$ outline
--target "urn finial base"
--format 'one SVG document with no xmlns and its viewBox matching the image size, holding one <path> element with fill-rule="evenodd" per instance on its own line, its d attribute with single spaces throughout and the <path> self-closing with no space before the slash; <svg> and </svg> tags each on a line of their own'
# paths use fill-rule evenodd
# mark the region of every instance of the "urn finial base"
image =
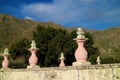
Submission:
<svg viewBox="0 0 120 80">
<path fill-rule="evenodd" d="M 92 64 L 88 61 L 84 61 L 86 62 L 74 62 L 73 61 L 72 66 L 80 66 L 87 65 L 85 66 L 90 65 Z"/>
<path fill-rule="evenodd" d="M 37 69 L 41 67 L 37 65 L 33 66 L 29 65 L 28 64 L 27 69 Z"/>
</svg>

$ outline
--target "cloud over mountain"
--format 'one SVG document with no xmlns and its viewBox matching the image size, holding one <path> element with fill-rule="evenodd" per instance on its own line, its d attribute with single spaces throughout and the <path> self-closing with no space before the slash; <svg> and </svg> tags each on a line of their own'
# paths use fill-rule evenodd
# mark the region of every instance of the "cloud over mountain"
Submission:
<svg viewBox="0 0 120 80">
<path fill-rule="evenodd" d="M 42 21 L 53 21 L 53 22 L 61 24 L 67 26 L 65 25 L 74 26 L 83 26 L 87 27 L 89 26 L 94 27 L 100 24 L 108 23 L 108 25 L 114 22 L 120 22 L 120 6 L 120 1 L 118 0 L 99 0 L 101 1 L 97 0 L 53 0 L 53 3 L 36 3 L 24 5 L 22 5 L 22 8 L 21 13 L 25 15 L 33 17 L 35 20 Z"/>
</svg>

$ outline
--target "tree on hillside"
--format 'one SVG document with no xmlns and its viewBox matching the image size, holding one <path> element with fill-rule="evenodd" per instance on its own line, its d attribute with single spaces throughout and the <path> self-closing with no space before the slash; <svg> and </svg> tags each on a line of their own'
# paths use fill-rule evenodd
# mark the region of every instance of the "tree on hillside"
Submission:
<svg viewBox="0 0 120 80">
<path fill-rule="evenodd" d="M 28 52 L 27 48 L 28 48 L 30 42 L 26 39 L 23 39 L 19 40 L 16 44 L 12 45 L 11 49 L 10 47 L 10 52 L 12 56 L 10 56 L 14 59 L 16 59 L 16 58 L 24 55 L 26 57 Z M 26 54 L 25 55 L 25 53 L 26 53 Z"/>
<path fill-rule="evenodd" d="M 56 31 L 57 30 L 51 27 L 45 28 L 39 25 L 38 26 L 36 29 L 37 30 L 33 32 L 33 39 L 36 41 L 37 45 L 37 46 L 39 49 L 38 53 L 37 51 L 38 55 L 37 53 L 39 60 L 40 58 L 39 63 L 40 64 L 42 65 L 40 66 L 49 66 L 46 64 L 48 64 L 50 60 L 47 60 L 47 56 L 48 56 L 51 54 L 49 53 L 53 51 L 49 51 L 52 47 L 53 49 L 52 44 L 53 43 L 55 42 L 52 42 L 52 41 L 57 34 Z"/>
<path fill-rule="evenodd" d="M 85 43 L 85 47 L 88 53 L 88 57 L 91 63 L 95 64 L 96 62 L 97 56 L 101 55 L 100 54 L 99 50 L 98 49 L 98 48 L 93 46 L 94 42 L 92 35 L 90 33 L 86 32 L 85 35 L 87 39 L 88 37 L 88 39 Z"/>
<path fill-rule="evenodd" d="M 22 39 L 18 41 L 17 43 L 14 44 L 14 45 L 12 45 L 12 47 L 10 48 L 10 53 L 12 56 L 11 56 L 12 57 L 12 61 L 10 65 L 11 65 L 11 67 L 13 67 L 13 68 L 24 68 L 26 66 L 26 64 L 28 64 L 28 58 L 29 58 L 28 50 L 27 49 L 31 47 L 29 46 L 30 42 L 27 39 Z M 19 59 L 21 59 L 19 60 Z M 23 63 L 23 62 L 25 62 Z M 20 60 L 21 60 L 21 61 Z"/>
<path fill-rule="evenodd" d="M 55 29 L 51 27 L 45 28 L 41 27 L 43 26 L 39 26 L 35 29 L 37 30 L 33 32 L 33 37 L 38 45 L 39 50 L 38 52 L 38 56 L 40 60 L 39 59 L 39 64 L 41 64 L 41 66 L 58 66 L 59 62 L 58 64 L 58 58 L 60 57 L 60 53 L 64 51 L 65 50 L 64 47 L 65 43 L 67 39 L 66 38 L 67 35 L 66 30 L 59 29 Z"/>
</svg>

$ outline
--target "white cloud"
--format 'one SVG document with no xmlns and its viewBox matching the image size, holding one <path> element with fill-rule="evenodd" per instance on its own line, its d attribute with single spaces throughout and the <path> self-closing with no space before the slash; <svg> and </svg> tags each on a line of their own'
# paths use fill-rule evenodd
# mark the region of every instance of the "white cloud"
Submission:
<svg viewBox="0 0 120 80">
<path fill-rule="evenodd" d="M 48 4 L 38 3 L 31 4 L 25 5 L 22 6 L 22 8 L 21 12 L 26 15 L 34 17 L 36 20 L 43 21 L 54 21 L 52 22 L 63 24 L 63 25 L 69 23 L 73 24 L 75 23 L 80 24 L 84 23 L 88 24 L 91 23 L 89 24 L 96 22 L 100 22 L 105 21 L 103 22 L 110 21 L 107 19 L 114 19 L 112 18 L 116 19 L 117 17 L 120 18 L 119 14 L 117 13 L 120 13 L 119 10 L 120 12 L 119 7 L 115 12 L 111 12 L 115 10 L 114 8 L 110 9 L 108 9 L 112 7 L 110 6 L 112 6 L 108 0 L 99 0 L 101 1 L 97 0 L 53 0 L 53 3 Z M 113 16 L 117 15 L 117 16 L 116 18 Z"/>
<path fill-rule="evenodd" d="M 33 19 L 33 18 L 29 16 L 25 16 L 24 20 L 25 19 L 34 20 L 36 19 Z"/>
</svg>

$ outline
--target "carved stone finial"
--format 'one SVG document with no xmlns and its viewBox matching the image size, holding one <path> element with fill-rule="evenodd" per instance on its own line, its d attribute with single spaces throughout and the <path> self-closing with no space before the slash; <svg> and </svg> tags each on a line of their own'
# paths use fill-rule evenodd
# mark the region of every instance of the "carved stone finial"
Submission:
<svg viewBox="0 0 120 80">
<path fill-rule="evenodd" d="M 9 67 L 9 62 L 8 58 L 9 54 L 10 56 L 8 48 L 5 48 L 4 53 L 1 55 L 5 58 L 4 59 L 2 63 L 2 69 L 9 69 L 9 68 L 8 65 Z"/>
<path fill-rule="evenodd" d="M 64 60 L 64 58 L 65 60 L 64 55 L 62 51 L 60 58 L 59 58 L 61 62 L 60 62 L 59 66 L 62 67 L 66 66 L 65 65 Z"/>
<path fill-rule="evenodd" d="M 99 66 L 101 61 L 99 56 L 98 56 L 96 61 Z"/>
<path fill-rule="evenodd" d="M 77 38 L 76 38 L 73 40 L 83 39 L 87 40 L 87 38 L 85 38 L 84 34 L 84 30 L 83 32 L 82 28 L 78 28 L 76 34 L 77 32 Z"/>
<path fill-rule="evenodd" d="M 61 59 L 65 59 L 64 56 L 63 52 L 62 51 L 60 58 Z"/>
<path fill-rule="evenodd" d="M 37 66 L 38 59 L 36 55 L 36 51 L 39 49 L 36 47 L 36 44 L 34 40 L 32 40 L 31 47 L 32 48 L 28 49 L 31 53 L 31 55 L 29 59 L 29 63 L 30 65 L 26 67 L 29 68 L 39 68 L 38 64 Z"/>
<path fill-rule="evenodd" d="M 5 48 L 4 53 L 4 55 L 10 55 L 9 52 L 8 48 Z"/>
<path fill-rule="evenodd" d="M 78 28 L 77 31 L 78 36 L 79 35 L 84 34 L 83 30 L 81 29 L 83 28 Z"/>
<path fill-rule="evenodd" d="M 77 43 L 78 47 L 75 52 L 75 56 L 76 62 L 73 62 L 73 66 L 86 65 L 90 65 L 91 64 L 88 60 L 87 62 L 88 54 L 85 48 L 84 49 L 84 44 L 87 39 L 88 38 L 85 38 L 83 30 L 80 28 L 78 28 L 77 33 L 77 38 L 72 39 L 75 40 Z"/>
<path fill-rule="evenodd" d="M 37 49 L 36 45 L 35 40 L 32 40 L 31 47 L 30 49 Z"/>
</svg>

